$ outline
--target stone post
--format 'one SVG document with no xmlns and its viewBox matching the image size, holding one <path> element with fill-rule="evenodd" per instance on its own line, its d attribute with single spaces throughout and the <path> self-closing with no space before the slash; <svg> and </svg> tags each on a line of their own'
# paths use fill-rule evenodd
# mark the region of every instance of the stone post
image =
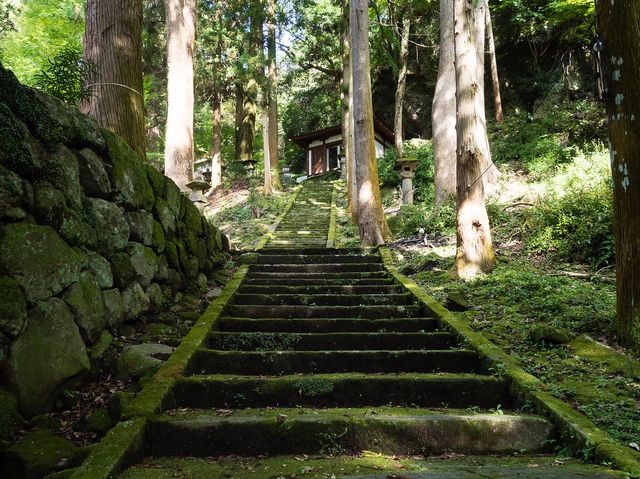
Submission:
<svg viewBox="0 0 640 479">
<path fill-rule="evenodd" d="M 347 158 L 345 153 L 341 151 L 340 156 L 340 163 L 341 177 L 346 180 L 347 172 Z"/>
<path fill-rule="evenodd" d="M 417 167 L 417 160 L 412 158 L 403 158 L 397 162 L 396 168 L 400 169 L 401 184 L 402 200 L 403 204 L 413 204 L 413 191 L 412 180 L 415 175 Z"/>
</svg>

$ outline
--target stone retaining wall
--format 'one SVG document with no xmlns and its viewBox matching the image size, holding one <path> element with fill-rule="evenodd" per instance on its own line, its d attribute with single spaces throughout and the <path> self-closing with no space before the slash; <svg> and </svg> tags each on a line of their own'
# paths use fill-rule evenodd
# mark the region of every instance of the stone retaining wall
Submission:
<svg viewBox="0 0 640 479">
<path fill-rule="evenodd" d="M 179 290 L 205 280 L 202 274 L 210 273 L 224 262 L 228 242 L 219 230 L 208 223 L 172 180 L 142 161 L 120 137 L 101 128 L 92 120 L 54 98 L 21 85 L 12 73 L 0 66 L 0 379 L 17 395 L 23 414 L 32 415 L 47 410 L 53 397 L 64 383 L 91 368 L 90 352 L 105 330 L 134 319 L 145 311 L 158 309 Z"/>
</svg>

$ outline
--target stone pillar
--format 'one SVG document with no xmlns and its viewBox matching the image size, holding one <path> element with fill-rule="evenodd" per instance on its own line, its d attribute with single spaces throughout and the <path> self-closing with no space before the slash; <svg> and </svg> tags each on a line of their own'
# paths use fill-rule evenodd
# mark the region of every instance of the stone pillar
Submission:
<svg viewBox="0 0 640 479">
<path fill-rule="evenodd" d="M 345 153 L 341 151 L 340 156 L 340 163 L 341 177 L 346 180 L 347 172 L 347 158 Z"/>
<path fill-rule="evenodd" d="M 402 199 L 403 204 L 413 204 L 413 191 L 412 180 L 415 175 L 417 164 L 417 160 L 413 159 L 403 159 L 397 162 L 397 167 L 400 171 Z"/>
</svg>

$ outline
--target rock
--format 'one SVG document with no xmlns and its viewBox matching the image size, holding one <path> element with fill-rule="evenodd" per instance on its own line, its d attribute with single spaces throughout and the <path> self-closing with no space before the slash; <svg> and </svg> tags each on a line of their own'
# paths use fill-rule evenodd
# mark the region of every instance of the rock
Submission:
<svg viewBox="0 0 640 479">
<path fill-rule="evenodd" d="M 165 248 L 165 236 L 163 228 L 162 230 L 162 225 L 158 222 L 154 220 L 152 228 L 152 245 L 154 249 L 155 249 L 157 253 L 162 253 Z"/>
<path fill-rule="evenodd" d="M 113 276 L 110 263 L 103 257 L 99 254 L 93 251 L 88 250 L 86 251 L 88 258 L 88 271 L 92 273 L 96 279 L 101 289 L 108 289 L 113 287 Z"/>
<path fill-rule="evenodd" d="M 213 287 L 206 293 L 206 297 L 209 301 L 213 300 L 219 296 L 222 292 L 222 288 L 218 287 Z"/>
<path fill-rule="evenodd" d="M 101 333 L 99 338 L 91 349 L 90 352 L 90 357 L 93 361 L 100 359 L 107 350 L 113 341 L 113 337 L 108 331 L 104 330 Z"/>
<path fill-rule="evenodd" d="M 181 215 L 182 200 L 183 194 L 175 183 L 171 178 L 165 176 L 164 180 L 165 182 L 165 193 L 166 203 L 175 216 L 179 218 Z"/>
<path fill-rule="evenodd" d="M 1 165 L 0 166 L 0 217 L 7 217 L 11 218 L 15 216 L 9 212 L 19 207 L 23 204 L 25 194 L 23 180 L 15 173 Z"/>
<path fill-rule="evenodd" d="M 176 230 L 176 217 L 175 213 L 171 210 L 167 202 L 162 199 L 157 199 L 154 208 L 154 212 L 156 217 L 161 225 L 166 237 L 173 237 Z"/>
<path fill-rule="evenodd" d="M 84 190 L 86 196 L 97 197 L 107 199 L 111 193 L 112 190 L 110 181 L 102 160 L 92 149 L 84 148 L 77 155 L 80 172 L 80 183 Z"/>
<path fill-rule="evenodd" d="M 102 130 L 107 144 L 108 155 L 112 168 L 108 171 L 112 187 L 115 193 L 116 202 L 129 209 L 151 209 L 155 200 L 154 194 L 147 178 L 147 174 L 141 160 L 137 155 L 122 138 L 106 130 Z"/>
<path fill-rule="evenodd" d="M 537 343 L 544 342 L 550 344 L 566 344 L 571 340 L 570 336 L 564 331 L 549 325 L 543 324 L 531 327 L 526 335 L 529 341 Z"/>
<path fill-rule="evenodd" d="M 445 307 L 451 311 L 458 312 L 463 312 L 469 310 L 470 308 L 469 300 L 465 292 L 461 289 L 453 289 L 448 291 L 446 300 Z"/>
<path fill-rule="evenodd" d="M 32 479 L 39 479 L 50 473 L 79 464 L 85 456 L 85 452 L 70 441 L 61 437 L 53 435 L 50 431 L 41 429 L 28 434 L 6 450 L 4 469 L 5 477 Z"/>
<path fill-rule="evenodd" d="M 150 343 L 143 343 L 143 344 L 128 346 L 124 348 L 122 353 L 117 361 L 117 376 L 121 379 L 129 377 L 138 378 L 152 374 L 156 372 L 173 351 L 173 348 L 162 344 Z"/>
<path fill-rule="evenodd" d="M 71 286 L 65 293 L 63 298 L 70 308 L 74 315 L 76 324 L 78 325 L 83 336 L 88 343 L 93 344 L 98 338 L 100 334 L 106 327 L 106 323 L 103 299 L 101 290 L 97 281 L 91 273 L 85 272 L 81 274 L 78 282 Z"/>
<path fill-rule="evenodd" d="M 6 271 L 24 290 L 27 301 L 32 302 L 46 299 L 61 292 L 65 288 L 79 279 L 80 271 L 87 263 L 87 256 L 69 247 L 50 226 L 40 226 L 23 222 L 5 225 L 4 234 L 0 243 L 0 262 L 4 267 Z"/>
<path fill-rule="evenodd" d="M 163 255 L 158 255 L 158 268 L 154 280 L 159 281 L 165 281 L 168 277 L 168 263 L 166 257 Z"/>
<path fill-rule="evenodd" d="M 107 407 L 110 417 L 115 421 L 119 421 L 122 415 L 122 411 L 132 402 L 135 397 L 135 393 L 128 392 L 124 391 L 118 391 L 112 395 L 109 399 Z"/>
<path fill-rule="evenodd" d="M 39 304 L 28 313 L 27 325 L 24 331 L 11 346 L 9 355 L 5 367 L 9 381 L 17 392 L 21 409 L 26 415 L 31 416 L 46 410 L 58 389 L 66 381 L 89 370 L 90 365 L 88 356 L 78 328 L 74 321 L 72 313 L 63 301 L 57 298 L 53 298 Z"/>
<path fill-rule="evenodd" d="M 161 310 L 164 303 L 164 297 L 161 290 L 160 286 L 156 283 L 152 283 L 147 289 L 146 293 L 149 298 L 150 304 L 150 311 L 157 311 Z"/>
<path fill-rule="evenodd" d="M 183 196 L 183 219 L 188 229 L 196 235 L 202 235 L 203 231 L 202 222 L 202 216 L 198 209 L 188 197 Z"/>
<path fill-rule="evenodd" d="M 153 191 L 156 198 L 160 198 L 165 196 L 165 178 L 164 174 L 151 165 L 145 163 L 144 166 L 147 174 L 147 178 L 151 186 Z"/>
<path fill-rule="evenodd" d="M 196 255 L 200 264 L 203 265 L 205 264 L 208 258 L 208 252 L 206 240 L 202 238 L 199 238 L 197 242 L 197 248 Z"/>
<path fill-rule="evenodd" d="M 16 118 L 6 104 L 0 102 L 0 164 L 16 173 L 29 177 L 33 177 L 39 174 L 43 168 L 42 156 L 38 154 L 33 155 L 29 147 L 30 144 L 35 146 L 38 142 L 30 136 L 25 125 Z"/>
<path fill-rule="evenodd" d="M 154 221 L 153 216 L 150 212 L 143 210 L 127 212 L 125 215 L 130 231 L 130 239 L 133 241 L 139 242 L 147 246 L 152 245 L 153 231 L 153 223 Z"/>
<path fill-rule="evenodd" d="M 198 251 L 198 239 L 195 234 L 191 231 L 187 229 L 185 233 L 179 236 L 182 240 L 187 252 L 191 255 L 197 255 Z"/>
<path fill-rule="evenodd" d="M 17 337 L 23 330 L 27 315 L 27 306 L 23 291 L 17 283 L 11 278 L 4 276 L 0 276 L 0 331 L 10 337 Z"/>
<path fill-rule="evenodd" d="M 143 312 L 148 311 L 150 304 L 149 298 L 139 283 L 135 282 L 122 292 L 123 310 L 125 320 L 133 320 Z"/>
<path fill-rule="evenodd" d="M 259 257 L 260 257 L 259 253 L 251 252 L 247 253 L 244 253 L 240 255 L 240 263 L 245 265 L 252 264 L 257 264 L 259 261 Z"/>
<path fill-rule="evenodd" d="M 69 206 L 76 210 L 81 210 L 83 194 L 80 182 L 80 170 L 77 158 L 65 145 L 58 145 L 57 149 L 50 153 L 48 157 L 47 168 L 47 177 L 52 184 L 64 193 Z"/>
<path fill-rule="evenodd" d="M 2 447 L 2 443 L 10 441 L 13 437 L 17 429 L 23 422 L 23 420 L 18 411 L 18 404 L 15 395 L 7 391 L 0 390 L 0 447 Z"/>
<path fill-rule="evenodd" d="M 158 267 L 158 261 L 157 257 L 151 248 L 144 246 L 141 243 L 129 242 L 126 251 L 130 256 L 130 261 L 135 274 L 135 279 L 144 287 L 148 287 L 156 274 Z"/>
<path fill-rule="evenodd" d="M 173 269 L 169 269 L 167 273 L 167 282 L 173 291 L 178 291 L 183 288 L 183 284 L 182 277 L 179 272 Z"/>
<path fill-rule="evenodd" d="M 96 232 L 96 241 L 94 249 L 102 253 L 109 253 L 113 251 L 123 249 L 127 244 L 130 234 L 129 226 L 125 218 L 122 208 L 115 204 L 98 198 L 88 198 L 88 210 L 87 215 Z"/>
<path fill-rule="evenodd" d="M 109 258 L 115 285 L 119 288 L 126 288 L 134 279 L 136 274 L 131 263 L 131 259 L 129 255 L 125 253 L 115 253 Z"/>
<path fill-rule="evenodd" d="M 208 288 L 208 282 L 207 277 L 203 274 L 201 272 L 198 276 L 196 284 L 199 291 L 203 292 L 207 290 Z"/>
<path fill-rule="evenodd" d="M 109 414 L 107 408 L 99 408 L 90 414 L 86 419 L 86 424 L 87 430 L 96 434 L 101 437 L 103 436 L 113 427 L 114 423 Z"/>
<path fill-rule="evenodd" d="M 60 224 L 53 224 L 63 239 L 70 245 L 75 246 L 93 245 L 96 243 L 97 233 L 95 229 L 86 222 L 84 216 L 77 212 L 66 207 L 62 212 Z"/>
<path fill-rule="evenodd" d="M 105 310 L 105 318 L 109 327 L 113 328 L 119 325 L 124 319 L 124 308 L 122 296 L 118 289 L 112 289 L 103 291 L 102 292 Z"/>
<path fill-rule="evenodd" d="M 230 280 L 232 275 L 227 271 L 223 269 L 219 270 L 217 270 L 213 272 L 210 276 L 215 282 L 221 285 L 226 285 L 229 281 Z"/>
<path fill-rule="evenodd" d="M 169 267 L 177 270 L 181 270 L 180 259 L 178 253 L 178 243 L 172 240 L 166 243 L 165 253 L 168 263 Z"/>
<path fill-rule="evenodd" d="M 64 211 L 67 207 L 66 200 L 64 194 L 50 183 L 46 181 L 38 181 L 34 183 L 34 213 L 39 222 L 43 222 L 52 225 L 59 225 L 62 221 L 62 216 Z"/>
<path fill-rule="evenodd" d="M 8 356 L 10 344 L 11 344 L 11 340 L 8 336 L 1 332 L 0 333 L 0 364 L 2 364 Z"/>
</svg>

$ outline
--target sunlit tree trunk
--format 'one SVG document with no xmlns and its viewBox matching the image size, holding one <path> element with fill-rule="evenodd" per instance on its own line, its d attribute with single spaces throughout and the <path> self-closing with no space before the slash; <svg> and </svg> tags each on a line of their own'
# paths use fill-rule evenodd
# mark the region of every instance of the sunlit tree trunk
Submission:
<svg viewBox="0 0 640 479">
<path fill-rule="evenodd" d="M 278 82 L 277 67 L 276 44 L 276 0 L 269 0 L 268 8 L 267 37 L 268 81 L 267 80 L 268 95 L 268 129 L 269 135 L 268 139 L 270 166 L 271 182 L 274 190 L 282 190 L 282 186 L 279 163 L 278 126 Z"/>
<path fill-rule="evenodd" d="M 495 114 L 495 119 L 499 124 L 503 119 L 503 113 L 500 87 L 495 48 L 495 42 L 493 32 L 491 14 L 487 4 L 486 13 L 486 30 L 488 46 L 488 51 L 490 62 Z"/>
<path fill-rule="evenodd" d="M 271 167 L 269 141 L 270 129 L 269 114 L 266 101 L 264 101 L 262 111 L 263 139 L 264 169 L 264 179 L 263 194 L 270 197 L 273 193 Z"/>
<path fill-rule="evenodd" d="M 394 131 L 395 139 L 395 144 L 398 158 L 403 157 L 403 104 L 406 88 L 407 69 L 409 52 L 409 44 L 411 21 L 408 13 L 405 13 L 403 20 L 400 50 L 398 78 L 395 99 Z"/>
<path fill-rule="evenodd" d="M 435 195 L 436 203 L 440 204 L 456 194 L 456 114 L 454 50 L 454 41 L 453 0 L 440 0 L 440 31 L 439 64 L 436 87 L 433 99 L 432 114 L 433 145 L 434 151 Z"/>
<path fill-rule="evenodd" d="M 351 0 L 350 15 L 353 103 L 354 137 L 354 155 L 356 171 L 358 218 L 359 233 L 363 245 L 368 246 L 383 244 L 390 236 L 390 231 L 385 218 L 381 200 L 374 139 L 373 116 L 370 71 L 370 56 L 368 32 L 368 0 Z"/>
<path fill-rule="evenodd" d="M 476 37 L 477 15 L 485 15 L 480 3 L 474 7 L 475 0 L 454 0 L 455 55 L 457 126 L 457 248 L 455 268 L 457 276 L 464 279 L 471 279 L 479 273 L 491 271 L 495 265 L 495 255 L 492 244 L 489 221 L 484 200 L 484 188 L 481 178 L 484 162 L 484 145 L 486 141 L 486 130 L 480 119 L 477 97 L 480 93 L 477 64 L 478 56 L 475 43 Z"/>
<path fill-rule="evenodd" d="M 262 42 L 263 36 L 262 32 L 263 22 L 263 18 L 260 5 L 256 3 L 251 6 L 250 30 L 249 33 L 248 52 L 249 58 L 248 73 L 244 87 L 243 116 L 240 146 L 240 162 L 246 163 L 253 160 L 253 146 L 255 134 L 255 128 L 257 109 L 257 100 L 259 87 L 264 75 L 263 67 L 264 63 L 263 46 Z"/>
<path fill-rule="evenodd" d="M 88 84 L 94 85 L 94 95 L 81 105 L 81 110 L 96 119 L 100 125 L 122 136 L 126 141 L 142 158 L 146 158 L 146 136 L 144 116 L 143 80 L 142 69 L 142 42 L 141 38 L 142 20 L 142 0 L 115 0 L 111 1 L 87 0 L 84 42 L 84 58 L 95 62 L 99 67 L 98 73 L 88 78 Z"/>
<path fill-rule="evenodd" d="M 194 153 L 193 140 L 194 92 L 194 68 L 193 61 L 195 45 L 196 13 L 196 0 L 166 0 L 168 89 L 168 95 L 167 118 L 165 140 L 165 174 L 174 180 L 180 189 L 187 190 L 186 186 L 193 178 Z"/>
<path fill-rule="evenodd" d="M 212 158 L 211 167 L 211 189 L 212 191 L 218 188 L 222 185 L 222 168 L 221 145 L 222 136 L 221 127 L 221 108 L 220 93 L 218 89 L 213 93 L 212 104 L 212 147 L 211 154 Z"/>
<path fill-rule="evenodd" d="M 345 180 L 347 187 L 347 198 L 348 210 L 354 222 L 357 222 L 357 210 L 355 198 L 355 168 L 353 158 L 353 147 L 351 105 L 352 100 L 351 89 L 351 71 L 349 29 L 349 0 L 343 0 L 342 7 L 342 34 L 341 38 L 342 46 L 342 67 L 343 65 L 341 84 L 342 122 L 342 128 L 343 148 L 345 149 L 346 169 L 347 176 Z"/>
<path fill-rule="evenodd" d="M 637 85 L 640 74 L 640 53 L 637 48 L 640 43 L 640 2 L 598 1 L 597 14 L 603 49 L 601 55 L 608 122 L 614 191 L 614 223 L 617 283 L 617 335 L 621 344 L 640 350 L 640 207 L 640 127 L 640 90 Z"/>
<path fill-rule="evenodd" d="M 242 80 L 238 79 L 235 84 L 235 116 L 234 139 L 234 161 L 239 162 L 241 158 L 241 148 L 244 114 L 244 89 L 242 85 Z"/>
</svg>

